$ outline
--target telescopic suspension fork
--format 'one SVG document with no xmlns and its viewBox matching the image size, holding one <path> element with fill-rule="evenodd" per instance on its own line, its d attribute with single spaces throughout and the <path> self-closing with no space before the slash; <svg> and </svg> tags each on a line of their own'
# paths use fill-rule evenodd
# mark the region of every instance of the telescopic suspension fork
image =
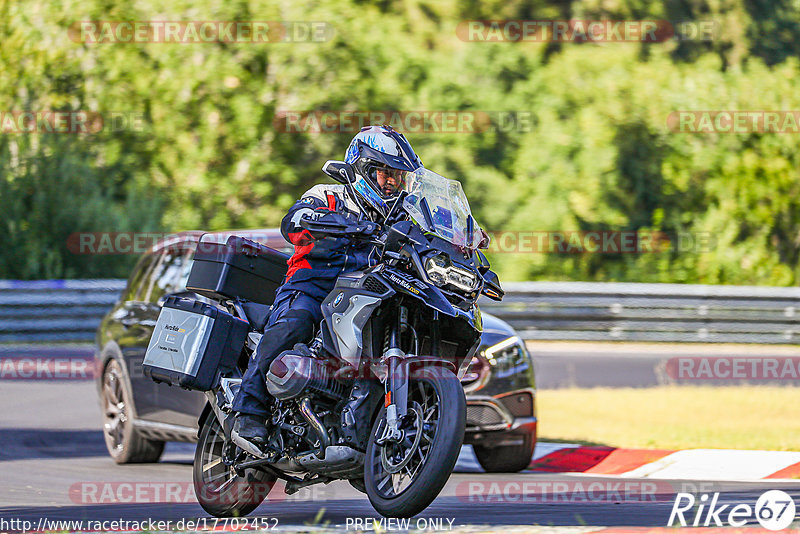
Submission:
<svg viewBox="0 0 800 534">
<path fill-rule="evenodd" d="M 376 441 L 378 445 L 382 445 L 389 441 L 397 442 L 403 439 L 403 432 L 399 429 L 400 419 L 406 415 L 408 408 L 408 367 L 404 364 L 405 354 L 401 348 L 401 333 L 408 327 L 407 320 L 408 311 L 405 306 L 399 305 L 396 319 L 390 328 L 388 346 L 383 356 L 383 362 L 387 367 L 388 374 L 385 383 L 385 392 L 386 424 L 383 432 Z"/>
</svg>

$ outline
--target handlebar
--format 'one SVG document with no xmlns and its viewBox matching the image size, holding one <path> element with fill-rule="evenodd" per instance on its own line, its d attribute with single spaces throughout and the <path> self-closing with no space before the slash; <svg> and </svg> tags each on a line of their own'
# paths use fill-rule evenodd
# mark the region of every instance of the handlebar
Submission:
<svg viewBox="0 0 800 534">
<path fill-rule="evenodd" d="M 369 221 L 355 221 L 335 212 L 325 214 L 316 220 L 305 219 L 301 219 L 300 226 L 309 231 L 314 238 L 335 237 L 345 237 L 353 239 L 365 239 L 368 241 L 377 233 L 382 229 L 379 224 Z"/>
</svg>

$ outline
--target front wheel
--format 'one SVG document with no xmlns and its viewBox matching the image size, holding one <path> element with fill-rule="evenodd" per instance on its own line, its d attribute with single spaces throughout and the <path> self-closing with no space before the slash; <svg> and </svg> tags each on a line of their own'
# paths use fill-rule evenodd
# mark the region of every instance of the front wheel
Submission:
<svg viewBox="0 0 800 534">
<path fill-rule="evenodd" d="M 388 517 L 410 517 L 424 510 L 438 495 L 446 483 L 456 463 L 464 437 L 466 404 L 464 392 L 459 380 L 450 370 L 438 367 L 428 367 L 417 370 L 409 380 L 408 411 L 399 428 L 403 431 L 403 439 L 399 442 L 388 442 L 383 446 L 377 445 L 376 440 L 383 432 L 386 422 L 385 408 L 374 423 L 366 451 L 365 480 L 366 492 L 373 507 L 381 514 Z"/>
<path fill-rule="evenodd" d="M 252 469 L 245 470 L 241 476 L 231 467 L 225 464 L 226 447 L 234 447 L 234 455 L 242 452 L 233 445 L 226 441 L 223 429 L 212 411 L 210 412 L 202 424 L 196 449 L 193 468 L 193 478 L 196 497 L 202 508 L 211 515 L 218 517 L 239 517 L 247 515 L 258 507 L 270 491 L 276 480 L 275 477 L 262 470 Z"/>
</svg>

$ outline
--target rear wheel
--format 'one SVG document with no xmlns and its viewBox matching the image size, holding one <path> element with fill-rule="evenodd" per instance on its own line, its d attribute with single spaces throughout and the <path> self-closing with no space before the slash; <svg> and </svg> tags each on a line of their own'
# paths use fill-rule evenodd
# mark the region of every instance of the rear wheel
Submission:
<svg viewBox="0 0 800 534">
<path fill-rule="evenodd" d="M 418 369 L 409 381 L 408 399 L 409 410 L 400 427 L 403 432 L 403 438 L 399 443 L 388 442 L 383 446 L 377 445 L 376 440 L 383 432 L 386 422 L 385 408 L 375 421 L 367 448 L 364 480 L 368 497 L 373 506 L 380 514 L 390 517 L 410 517 L 422 511 L 434 500 L 446 483 L 455 465 L 463 439 L 465 424 L 465 395 L 459 381 L 450 370 L 436 367 Z"/>
<path fill-rule="evenodd" d="M 132 395 L 122 374 L 120 365 L 115 359 L 111 359 L 105 367 L 103 375 L 101 397 L 101 405 L 103 417 L 103 430 L 106 446 L 111 457 L 117 464 L 157 462 L 162 454 L 165 442 L 152 440 L 143 437 L 134 427 L 133 420 Z"/>
<path fill-rule="evenodd" d="M 535 434 L 526 434 L 523 438 L 523 443 L 516 445 L 511 445 L 491 447 L 485 447 L 477 445 L 473 445 L 474 452 L 479 463 L 486 472 L 502 472 L 513 473 L 518 472 L 526 468 L 530 465 L 534 451 L 536 440 Z"/>
<path fill-rule="evenodd" d="M 255 469 L 247 469 L 241 475 L 225 463 L 224 455 L 228 446 L 234 448 L 234 454 L 238 454 L 240 450 L 226 441 L 223 429 L 212 411 L 210 412 L 202 424 L 195 454 L 193 469 L 193 477 L 195 492 L 199 503 L 206 512 L 217 517 L 239 517 L 247 515 L 259 506 L 271 490 L 276 480 L 273 476 L 264 471 Z"/>
</svg>

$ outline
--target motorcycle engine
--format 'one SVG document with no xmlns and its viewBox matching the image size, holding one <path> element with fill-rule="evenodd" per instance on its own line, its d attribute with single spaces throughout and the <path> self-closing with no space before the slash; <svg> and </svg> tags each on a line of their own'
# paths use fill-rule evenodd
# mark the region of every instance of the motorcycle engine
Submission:
<svg viewBox="0 0 800 534">
<path fill-rule="evenodd" d="M 293 399 L 304 393 L 312 392 L 324 395 L 335 400 L 343 398 L 346 394 L 344 384 L 333 378 L 332 373 L 322 360 L 304 355 L 292 350 L 281 353 L 272 363 L 266 376 L 267 386 L 269 393 L 278 399 L 283 400 Z"/>
</svg>

